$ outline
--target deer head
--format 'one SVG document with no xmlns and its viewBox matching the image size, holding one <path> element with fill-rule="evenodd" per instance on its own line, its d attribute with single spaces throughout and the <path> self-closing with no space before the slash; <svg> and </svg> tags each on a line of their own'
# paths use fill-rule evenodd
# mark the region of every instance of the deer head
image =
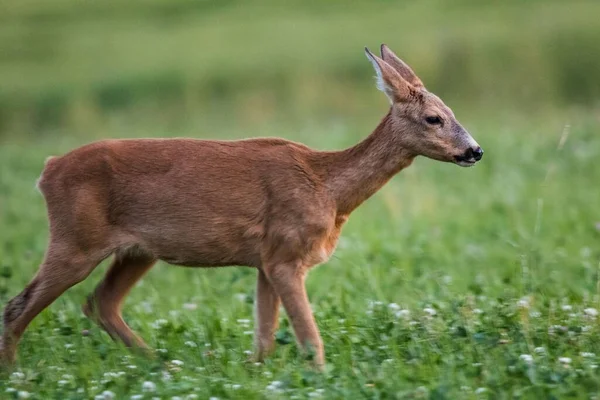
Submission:
<svg viewBox="0 0 600 400">
<path fill-rule="evenodd" d="M 440 98 L 426 90 L 423 84 L 410 67 L 394 54 L 384 43 L 381 47 L 381 58 L 374 55 L 365 47 L 365 51 L 377 74 L 377 86 L 389 98 L 391 105 L 392 128 L 395 132 L 395 143 L 399 145 L 416 155 L 421 155 L 440 161 L 451 162 L 464 167 L 471 166 L 482 158 L 483 150 L 457 120 L 452 111 Z"/>
</svg>

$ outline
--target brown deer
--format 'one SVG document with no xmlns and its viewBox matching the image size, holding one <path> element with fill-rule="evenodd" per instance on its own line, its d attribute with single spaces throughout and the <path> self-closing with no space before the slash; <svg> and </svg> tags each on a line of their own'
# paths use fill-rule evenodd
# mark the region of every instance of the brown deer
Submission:
<svg viewBox="0 0 600 400">
<path fill-rule="evenodd" d="M 120 339 L 128 346 L 145 347 L 144 342 L 133 333 L 121 317 L 122 302 L 135 283 L 159 260 L 175 265 L 208 267 L 227 266 L 249 266 L 257 269 L 255 340 L 256 360 L 262 360 L 273 348 L 281 301 L 290 319 L 299 345 L 305 350 L 312 349 L 316 366 L 324 364 L 323 344 L 310 307 L 305 287 L 305 277 L 310 268 L 328 260 L 335 248 L 342 228 L 350 213 L 419 155 L 464 166 L 471 166 L 481 159 L 483 151 L 456 119 L 452 111 L 435 95 L 427 91 L 413 71 L 386 46 L 381 45 L 381 58 L 364 49 L 377 74 L 377 85 L 389 98 L 391 107 L 372 134 L 353 147 L 340 151 L 316 151 L 298 143 L 276 138 L 263 138 L 233 141 L 172 139 L 106 140 L 86 145 L 62 156 L 48 158 L 38 185 L 47 203 L 50 234 L 47 252 L 37 274 L 24 290 L 7 304 L 4 313 L 4 328 L 0 350 L 0 364 L 11 364 L 15 359 L 17 343 L 31 320 L 69 288 L 85 279 L 100 262 L 112 255 L 114 259 L 104 279 L 89 297 L 82 309 L 114 338 Z"/>
</svg>

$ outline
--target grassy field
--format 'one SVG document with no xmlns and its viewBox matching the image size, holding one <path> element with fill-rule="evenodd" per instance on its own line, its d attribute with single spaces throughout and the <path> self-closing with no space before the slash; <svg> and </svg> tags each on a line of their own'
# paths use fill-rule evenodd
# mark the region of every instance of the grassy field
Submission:
<svg viewBox="0 0 600 400">
<path fill-rule="evenodd" d="M 254 271 L 246 268 L 186 269 L 159 264 L 135 288 L 125 304 L 124 317 L 158 354 L 156 361 L 139 357 L 115 342 L 85 318 L 79 308 L 107 268 L 105 263 L 34 320 L 22 339 L 16 371 L 0 376 L 0 398 L 63 399 L 249 399 L 258 398 L 391 399 L 583 399 L 600 397 L 600 198 L 598 78 L 600 55 L 595 43 L 600 33 L 598 2 L 508 2 L 486 5 L 471 1 L 414 3 L 372 2 L 341 7 L 341 3 L 298 2 L 286 8 L 270 3 L 159 1 L 103 2 L 27 1 L 7 7 L 0 19 L 0 175 L 0 307 L 21 290 L 35 272 L 45 250 L 48 232 L 43 200 L 34 187 L 45 158 L 99 138 L 183 136 L 230 139 L 257 136 L 282 136 L 323 150 L 351 146 L 369 134 L 387 110 L 386 98 L 376 90 L 362 47 L 386 42 L 413 66 L 431 90 L 442 96 L 486 152 L 482 162 L 470 170 L 419 158 L 351 216 L 332 260 L 309 273 L 308 291 L 325 344 L 327 369 L 316 374 L 299 355 L 283 312 L 277 351 L 263 366 L 246 361 L 252 348 Z"/>
</svg>

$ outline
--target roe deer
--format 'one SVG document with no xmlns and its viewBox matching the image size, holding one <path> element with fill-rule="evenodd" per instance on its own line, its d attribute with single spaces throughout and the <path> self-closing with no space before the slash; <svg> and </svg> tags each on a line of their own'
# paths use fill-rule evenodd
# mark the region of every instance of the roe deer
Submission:
<svg viewBox="0 0 600 400">
<path fill-rule="evenodd" d="M 374 131 L 360 143 L 343 151 L 316 151 L 298 143 L 276 138 L 262 138 L 233 141 L 175 139 L 105 140 L 86 145 L 61 156 L 48 159 L 38 184 L 47 204 L 50 235 L 46 254 L 37 274 L 24 290 L 5 305 L 3 338 L 0 344 L 0 364 L 9 364 L 15 360 L 17 343 L 31 320 L 66 290 L 86 278 L 100 262 L 112 255 L 114 260 L 103 280 L 89 297 L 82 310 L 114 338 L 120 339 L 128 346 L 145 346 L 122 319 L 121 308 L 124 298 L 137 281 L 159 260 L 175 265 L 208 267 L 225 266 L 248 266 L 258 269 L 256 293 L 255 358 L 260 361 L 273 349 L 280 302 L 290 318 L 298 343 L 305 350 L 312 349 L 316 366 L 324 365 L 323 344 L 309 304 L 304 282 L 308 269 L 329 259 L 335 248 L 342 228 L 350 213 L 419 155 L 464 166 L 471 166 L 481 159 L 483 151 L 456 119 L 453 113 L 438 97 L 427 91 L 413 71 L 386 46 L 381 45 L 381 58 L 364 49 L 377 74 L 377 84 L 390 100 L 390 109 Z"/>
</svg>

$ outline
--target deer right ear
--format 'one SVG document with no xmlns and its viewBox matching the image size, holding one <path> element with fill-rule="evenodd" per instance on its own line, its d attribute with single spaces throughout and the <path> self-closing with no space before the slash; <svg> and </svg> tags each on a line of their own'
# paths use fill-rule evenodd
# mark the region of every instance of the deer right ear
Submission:
<svg viewBox="0 0 600 400">
<path fill-rule="evenodd" d="M 370 52 L 368 48 L 365 47 L 365 52 L 367 57 L 371 62 L 377 74 L 377 85 L 378 89 L 385 93 L 391 103 L 401 102 L 409 98 L 411 91 L 411 89 L 414 90 L 408 82 L 391 66 L 383 60 Z"/>
</svg>

